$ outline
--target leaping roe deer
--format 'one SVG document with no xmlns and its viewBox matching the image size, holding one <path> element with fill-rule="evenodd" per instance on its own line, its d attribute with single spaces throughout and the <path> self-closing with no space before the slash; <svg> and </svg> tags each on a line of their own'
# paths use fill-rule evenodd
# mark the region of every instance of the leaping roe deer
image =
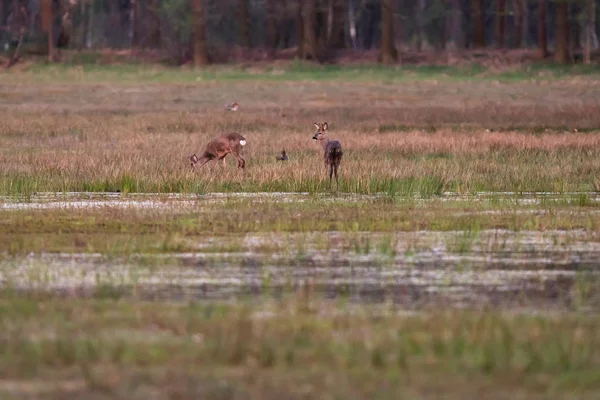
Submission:
<svg viewBox="0 0 600 400">
<path fill-rule="evenodd" d="M 325 168 L 329 167 L 329 172 L 330 184 L 332 179 L 332 175 L 335 173 L 336 184 L 339 185 L 338 178 L 338 169 L 343 155 L 341 143 L 336 140 L 330 141 L 327 134 L 328 128 L 328 123 L 327 122 L 320 124 L 315 122 L 314 124 L 317 130 L 312 139 L 319 141 L 324 151 L 324 158 Z"/>
<path fill-rule="evenodd" d="M 224 168 L 226 164 L 224 159 L 228 154 L 232 154 L 237 159 L 237 167 L 244 169 L 245 167 L 245 159 L 240 154 L 243 147 L 247 143 L 245 138 L 239 134 L 235 133 L 226 133 L 210 141 L 207 145 L 203 154 L 199 157 L 194 154 L 190 156 L 191 167 L 201 167 L 208 162 L 214 159 L 222 160 Z"/>
</svg>

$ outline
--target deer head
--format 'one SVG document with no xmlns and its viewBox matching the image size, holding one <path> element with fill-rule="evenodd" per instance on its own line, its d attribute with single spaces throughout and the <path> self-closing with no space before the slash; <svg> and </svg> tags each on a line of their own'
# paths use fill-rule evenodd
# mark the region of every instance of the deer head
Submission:
<svg viewBox="0 0 600 400">
<path fill-rule="evenodd" d="M 313 137 L 313 140 L 324 140 L 326 137 L 328 128 L 328 124 L 327 122 L 320 124 L 315 122 L 314 124 L 317 130 Z"/>
</svg>

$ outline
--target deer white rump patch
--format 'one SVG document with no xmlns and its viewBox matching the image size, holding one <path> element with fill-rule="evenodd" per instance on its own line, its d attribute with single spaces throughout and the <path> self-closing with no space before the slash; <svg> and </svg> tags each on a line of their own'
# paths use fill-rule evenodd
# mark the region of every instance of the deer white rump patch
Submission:
<svg viewBox="0 0 600 400">
<path fill-rule="evenodd" d="M 239 142 L 241 146 L 245 146 L 246 142 L 246 140 L 240 140 Z"/>
</svg>

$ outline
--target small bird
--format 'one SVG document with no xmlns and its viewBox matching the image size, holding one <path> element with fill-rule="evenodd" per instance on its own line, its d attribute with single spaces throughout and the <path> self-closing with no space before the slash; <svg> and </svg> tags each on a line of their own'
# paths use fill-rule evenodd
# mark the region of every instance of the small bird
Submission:
<svg viewBox="0 0 600 400">
<path fill-rule="evenodd" d="M 275 158 L 279 161 L 284 161 L 288 160 L 288 157 L 284 148 L 281 152 L 281 155 Z"/>
<path fill-rule="evenodd" d="M 237 111 L 239 107 L 239 104 L 236 102 L 234 102 L 226 106 L 227 109 L 231 111 Z"/>
</svg>

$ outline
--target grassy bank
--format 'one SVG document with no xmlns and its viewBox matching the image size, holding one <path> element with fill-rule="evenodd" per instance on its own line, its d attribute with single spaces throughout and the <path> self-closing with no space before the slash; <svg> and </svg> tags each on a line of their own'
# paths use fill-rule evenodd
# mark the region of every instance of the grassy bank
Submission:
<svg viewBox="0 0 600 400">
<path fill-rule="evenodd" d="M 0 358 L 0 390 L 6 398 L 19 398 L 26 394 L 48 398 L 120 397 L 135 398 L 161 397 L 260 398 L 375 398 L 382 399 L 404 397 L 422 399 L 445 397 L 451 399 L 485 395 L 490 399 L 512 396 L 532 398 L 594 398 L 598 393 L 600 358 L 597 345 L 600 328 L 597 318 L 582 315 L 560 316 L 512 316 L 495 313 L 448 312 L 410 316 L 397 316 L 392 313 L 374 314 L 365 309 L 359 312 L 321 316 L 337 307 L 332 304 L 302 296 L 296 299 L 270 306 L 271 315 L 257 314 L 253 306 L 181 305 L 115 302 L 110 300 L 6 299 L 0 302 L 2 337 L 6 350 Z"/>
<path fill-rule="evenodd" d="M 137 83 L 28 83 L 3 85 L 0 107 L 0 194 L 26 195 L 38 191 L 114 191 L 129 192 L 296 191 L 321 192 L 330 190 L 319 147 L 312 139 L 314 121 L 329 121 L 330 137 L 342 141 L 344 152 L 339 190 L 343 192 L 436 195 L 446 190 L 467 193 L 473 191 L 562 191 L 595 190 L 600 186 L 596 172 L 600 169 L 598 129 L 600 123 L 597 81 L 563 76 L 549 81 L 497 82 L 492 84 L 477 79 L 463 82 L 445 81 L 432 77 L 421 80 L 407 80 L 396 84 L 352 81 L 257 82 L 245 80 L 234 82 L 159 83 L 144 85 Z M 238 131 L 247 138 L 245 174 L 234 170 L 231 160 L 226 171 L 209 165 L 197 172 L 189 171 L 188 154 L 201 152 L 210 138 L 227 131 Z M 291 161 L 278 164 L 274 158 L 285 147 Z M 241 105 L 239 112 L 227 112 L 223 106 L 236 99 Z"/>
<path fill-rule="evenodd" d="M 438 231 L 456 230 L 476 233 L 485 229 L 531 230 L 576 229 L 590 230 L 590 240 L 600 223 L 600 215 L 597 211 L 597 203 L 579 195 L 539 205 L 515 205 L 510 202 L 484 203 L 430 201 L 424 202 L 390 198 L 377 200 L 352 202 L 341 200 L 333 203 L 327 199 L 316 199 L 303 202 L 282 203 L 274 201 L 231 200 L 213 203 L 198 201 L 179 206 L 174 202 L 163 209 L 149 210 L 98 208 L 100 209 L 0 210 L 0 253 L 25 254 L 31 251 L 82 251 L 121 254 L 143 252 L 192 251 L 197 242 L 212 236 L 240 235 L 257 232 L 282 234 L 293 232 L 386 232 L 429 230 Z"/>
</svg>

